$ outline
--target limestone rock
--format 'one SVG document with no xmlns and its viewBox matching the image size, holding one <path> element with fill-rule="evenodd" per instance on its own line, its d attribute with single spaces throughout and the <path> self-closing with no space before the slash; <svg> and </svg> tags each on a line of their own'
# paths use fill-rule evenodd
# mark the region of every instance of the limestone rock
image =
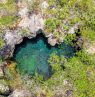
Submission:
<svg viewBox="0 0 95 97">
<path fill-rule="evenodd" d="M 48 42 L 51 46 L 55 46 L 57 43 L 57 39 L 54 39 L 51 37 L 48 38 Z"/>
<path fill-rule="evenodd" d="M 74 34 L 75 32 L 74 28 L 73 27 L 67 32 L 70 34 Z"/>
<path fill-rule="evenodd" d="M 45 9 L 50 6 L 49 5 L 47 2 L 47 1 L 44 1 L 43 3 L 42 1 L 41 8 Z"/>
<path fill-rule="evenodd" d="M 57 38 L 53 38 L 53 33 L 51 33 L 48 35 L 45 34 L 43 30 L 44 30 L 44 24 L 45 26 L 44 20 L 45 22 L 45 17 L 43 16 L 43 12 L 41 12 L 39 11 L 38 13 L 32 12 L 29 13 L 30 9 L 29 11 L 29 2 L 31 2 L 34 0 L 28 0 L 28 3 L 26 2 L 27 0 L 16 0 L 17 2 L 18 10 L 18 14 L 17 14 L 19 18 L 19 20 L 18 21 L 15 29 L 7 29 L 6 31 L 6 28 L 1 36 L 4 41 L 3 46 L 4 47 L 0 48 L 0 56 L 4 57 L 5 59 L 9 57 L 12 57 L 13 56 L 14 48 L 15 50 L 15 45 L 20 44 L 23 40 L 24 37 L 26 37 L 30 39 L 36 37 L 36 36 L 39 32 L 43 32 L 45 36 L 46 37 L 48 38 L 48 42 L 51 46 L 55 46 L 55 45 L 63 42 L 64 38 L 62 35 L 62 34 Z M 49 6 L 46 0 L 45 1 L 41 1 L 40 3 L 40 7 L 42 11 L 48 7 Z M 80 24 L 76 23 L 73 27 L 72 26 L 68 33 L 72 34 L 75 33 L 75 30 L 78 29 L 78 25 Z M 60 33 L 62 31 L 59 31 L 61 28 L 61 26 L 58 30 Z M 8 1 L 6 0 L 1 0 L 0 2 L 3 1 Z M 53 5 L 52 8 L 55 8 Z"/>
<path fill-rule="evenodd" d="M 21 90 L 17 89 L 15 90 L 14 90 L 12 94 L 7 97 L 35 97 L 31 95 L 32 94 L 25 90 Z"/>
<path fill-rule="evenodd" d="M 23 37 L 20 32 L 19 30 L 12 31 L 10 30 L 5 30 L 2 35 L 3 42 L 4 40 L 3 46 L 0 50 L 0 56 L 5 57 L 3 58 L 8 58 L 10 55 L 10 58 L 13 54 L 15 47 L 15 45 L 21 43 L 23 39 L 22 37 Z M 20 33 L 17 33 L 18 32 Z"/>
<path fill-rule="evenodd" d="M 74 34 L 76 29 L 78 29 L 79 23 L 76 23 L 74 26 L 69 29 L 68 33 L 70 34 Z"/>
<path fill-rule="evenodd" d="M 5 81 L 6 80 L 0 80 L 0 94 L 3 95 L 9 95 L 10 93 L 11 92 L 9 87 Z"/>
<path fill-rule="evenodd" d="M 37 14 L 32 14 L 30 17 L 30 18 L 26 16 L 27 17 L 22 18 L 22 19 L 18 25 L 18 27 L 25 29 L 29 32 L 31 33 L 29 34 L 30 36 L 34 34 L 36 34 L 37 31 L 41 29 L 43 29 L 44 25 L 44 21 L 41 15 L 39 14 L 35 15 Z"/>
<path fill-rule="evenodd" d="M 28 8 L 27 3 L 23 1 L 23 2 L 18 1 L 17 5 L 19 9 L 19 10 L 18 14 L 21 18 L 26 16 L 28 13 Z"/>
<path fill-rule="evenodd" d="M 4 76 L 3 68 L 4 67 L 0 66 L 0 78 L 3 78 Z"/>
<path fill-rule="evenodd" d="M 54 35 L 51 33 L 45 36 L 48 37 L 46 38 L 51 37 Z"/>
<path fill-rule="evenodd" d="M 89 46 L 86 51 L 90 54 L 95 54 L 95 44 L 94 42 L 91 46 L 90 44 L 90 48 Z"/>
<path fill-rule="evenodd" d="M 14 48 L 15 44 L 18 44 L 22 42 L 22 37 L 19 32 L 18 34 L 17 31 L 6 30 L 4 33 L 3 38 L 7 45 L 12 45 Z"/>
</svg>

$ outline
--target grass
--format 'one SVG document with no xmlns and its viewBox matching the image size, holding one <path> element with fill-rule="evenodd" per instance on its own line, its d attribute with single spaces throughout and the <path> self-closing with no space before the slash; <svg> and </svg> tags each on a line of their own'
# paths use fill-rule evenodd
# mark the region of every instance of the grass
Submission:
<svg viewBox="0 0 95 97">
<path fill-rule="evenodd" d="M 16 21 L 16 17 L 14 16 L 4 16 L 0 18 L 0 25 L 4 25 L 7 26 L 13 23 L 14 21 L 15 19 Z"/>
<path fill-rule="evenodd" d="M 12 14 L 16 12 L 17 8 L 15 4 L 14 0 L 8 0 L 7 3 L 3 4 L 0 4 L 0 9 L 5 9 L 8 13 Z"/>
<path fill-rule="evenodd" d="M 77 56 L 79 57 L 76 57 L 76 56 L 68 60 L 66 64 L 65 65 L 65 69 L 66 67 L 65 72 L 65 77 L 69 79 L 72 84 L 74 89 L 73 92 L 74 97 L 94 97 L 95 95 L 95 89 L 94 85 L 95 87 L 95 81 L 94 83 L 95 79 L 94 75 L 95 71 L 94 68 L 95 64 L 94 57 L 91 58 L 91 56 L 87 55 L 82 52 L 82 53 Z M 90 59 L 94 58 L 93 59 L 93 60 Z"/>
<path fill-rule="evenodd" d="M 15 0 L 8 0 L 7 3 L 3 4 L 0 4 L 0 10 L 4 9 L 4 10 L 6 14 L 6 15 L 0 17 L 0 26 L 5 26 L 5 27 L 12 24 L 17 18 L 13 15 L 16 13 L 17 9 L 16 5 L 14 1 Z"/>
</svg>

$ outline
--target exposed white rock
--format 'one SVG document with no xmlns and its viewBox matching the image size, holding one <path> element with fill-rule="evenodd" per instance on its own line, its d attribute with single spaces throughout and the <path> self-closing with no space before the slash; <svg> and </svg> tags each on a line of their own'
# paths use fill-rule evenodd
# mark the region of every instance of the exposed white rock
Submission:
<svg viewBox="0 0 95 97">
<path fill-rule="evenodd" d="M 76 23 L 74 26 L 69 29 L 68 33 L 70 34 L 74 34 L 76 29 L 78 29 L 79 23 Z"/>
<path fill-rule="evenodd" d="M 9 45 L 13 46 L 11 45 L 15 46 L 15 44 L 17 44 L 21 43 L 22 39 L 22 35 L 21 37 L 20 33 L 18 33 L 14 31 L 14 32 L 9 30 L 8 29 L 5 33 L 4 37 L 3 37 L 7 44 L 8 45 Z"/>
<path fill-rule="evenodd" d="M 9 86 L 8 86 L 4 80 L 0 80 L 0 94 L 9 94 L 10 92 Z"/>
<path fill-rule="evenodd" d="M 55 46 L 57 43 L 57 39 L 54 39 L 51 37 L 48 38 L 48 42 L 51 46 Z"/>
<path fill-rule="evenodd" d="M 61 38 L 60 36 L 59 41 L 61 44 L 64 40 L 64 38 L 62 37 Z"/>
<path fill-rule="evenodd" d="M 43 3 L 42 1 L 41 8 L 45 9 L 50 6 L 49 5 L 47 2 L 47 1 L 44 1 Z"/>
<path fill-rule="evenodd" d="M 29 17 L 31 18 L 27 17 L 23 18 L 20 22 L 18 26 L 29 30 L 31 33 L 36 33 L 39 29 L 43 29 L 44 25 L 44 21 L 41 15 L 39 14 L 35 15 L 37 14 L 33 14 L 32 16 Z"/>
<path fill-rule="evenodd" d="M 36 14 L 38 15 L 34 14 L 30 17 L 30 24 L 31 26 L 30 27 L 32 32 L 36 32 L 40 29 L 43 29 L 44 25 L 44 21 L 41 15 L 42 14 Z"/>
<path fill-rule="evenodd" d="M 21 18 L 26 16 L 27 14 L 28 16 L 28 8 L 27 3 L 23 1 L 24 2 L 20 2 L 20 0 L 17 4 L 19 9 L 18 16 L 19 14 Z"/>
<path fill-rule="evenodd" d="M 90 54 L 95 54 L 95 42 L 92 46 L 91 44 L 90 46 L 86 51 Z"/>
<path fill-rule="evenodd" d="M 19 9 L 21 10 L 17 13 L 21 16 L 19 17 L 23 17 L 27 15 L 28 13 L 28 8 L 26 7 L 22 9 Z"/>
<path fill-rule="evenodd" d="M 17 89 L 15 90 L 14 90 L 12 94 L 9 96 L 7 97 L 33 97 L 30 95 L 32 94 L 25 90 L 21 90 Z"/>
<path fill-rule="evenodd" d="M 74 34 L 75 32 L 74 27 L 73 27 L 67 32 L 70 34 Z"/>
<path fill-rule="evenodd" d="M 50 33 L 45 37 L 52 37 L 53 35 L 54 34 Z"/>
<path fill-rule="evenodd" d="M 29 27 L 30 21 L 31 20 L 27 17 L 26 17 L 22 19 L 21 19 L 20 23 L 17 25 L 20 27 L 25 28 Z"/>
</svg>

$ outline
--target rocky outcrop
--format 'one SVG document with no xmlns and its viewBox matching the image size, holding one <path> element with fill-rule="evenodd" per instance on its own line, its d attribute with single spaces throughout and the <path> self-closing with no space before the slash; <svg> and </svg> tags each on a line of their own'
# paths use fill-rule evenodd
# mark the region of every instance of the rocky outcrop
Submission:
<svg viewBox="0 0 95 97">
<path fill-rule="evenodd" d="M 11 91 L 8 85 L 5 81 L 6 80 L 0 80 L 0 93 L 1 95 L 5 95 L 5 96 L 10 94 Z"/>
<path fill-rule="evenodd" d="M 6 63 L 7 62 L 0 62 L 0 97 L 1 97 L 5 96 L 4 97 L 9 95 L 11 93 L 11 89 L 7 83 L 5 79 L 5 75 L 4 70 Z M 1 96 L 1 95 L 2 95 L 3 96 Z"/>
<path fill-rule="evenodd" d="M 15 25 L 17 26 L 13 28 L 16 28 L 14 29 L 7 29 L 6 31 L 6 28 L 3 32 L 2 36 L 3 42 L 4 40 L 3 46 L 0 50 L 0 56 L 6 59 L 7 58 L 11 57 L 13 56 L 14 48 L 15 50 L 15 45 L 20 44 L 23 40 L 24 37 L 28 37 L 30 39 L 37 36 L 38 33 L 44 33 L 45 37 L 47 37 L 48 42 L 51 46 L 55 46 L 57 44 L 62 43 L 64 39 L 63 36 L 64 38 L 64 33 L 60 33 L 60 36 L 59 34 L 57 39 L 53 34 L 53 33 L 50 32 L 49 36 L 48 34 L 47 36 L 44 32 L 44 26 L 45 22 L 44 24 L 45 19 L 43 15 L 44 8 L 45 9 L 49 7 L 49 6 L 47 2 L 46 1 L 42 2 L 41 1 L 40 7 L 42 11 L 43 12 L 34 13 L 36 12 L 31 12 L 29 11 L 29 7 L 28 3 L 30 2 L 30 0 L 28 0 L 28 2 L 27 4 L 25 1 L 21 0 L 22 1 L 18 1 L 17 4 L 18 10 L 18 14 L 17 14 L 19 18 L 17 23 Z M 75 24 L 68 32 L 68 33 L 73 34 L 74 34 L 75 30 L 77 29 L 79 24 Z M 61 32 L 59 30 L 59 28 L 57 32 Z"/>
<path fill-rule="evenodd" d="M 7 97 L 36 97 L 34 96 L 30 93 L 28 91 L 19 89 L 15 89 L 12 94 Z"/>
<path fill-rule="evenodd" d="M 39 30 L 43 30 L 44 25 L 44 21 L 41 14 L 40 13 L 38 14 L 34 14 L 36 13 L 29 14 L 29 11 L 27 3 L 23 2 L 18 2 L 17 5 L 19 9 L 18 13 L 19 21 L 16 25 L 16 29 L 11 29 L 13 30 L 7 29 L 9 30 L 4 30 L 2 36 L 3 42 L 4 40 L 3 46 L 0 51 L 0 56 L 6 59 L 6 58 L 11 57 L 12 57 L 15 47 L 15 45 L 16 45 L 22 42 L 24 37 L 28 37 L 30 39 L 34 37 L 36 37 L 37 33 L 39 33 Z"/>
<path fill-rule="evenodd" d="M 48 42 L 51 46 L 55 46 L 57 42 L 57 39 L 56 38 L 54 39 L 51 37 L 48 38 Z"/>
<path fill-rule="evenodd" d="M 15 45 L 21 43 L 23 39 L 21 34 L 20 31 L 20 30 L 11 31 L 12 30 L 5 30 L 2 35 L 3 42 L 4 40 L 3 46 L 0 51 L 0 55 L 5 58 L 11 57 L 13 54 L 15 47 Z M 18 31 L 20 32 L 18 33 L 17 34 Z"/>
<path fill-rule="evenodd" d="M 90 43 L 89 47 L 86 48 L 86 51 L 90 54 L 95 54 L 95 43 L 94 43 L 91 45 Z"/>
</svg>

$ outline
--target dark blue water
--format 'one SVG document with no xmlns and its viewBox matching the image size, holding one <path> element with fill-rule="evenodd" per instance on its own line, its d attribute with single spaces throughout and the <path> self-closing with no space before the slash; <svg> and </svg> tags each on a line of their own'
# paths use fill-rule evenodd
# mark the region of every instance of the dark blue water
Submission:
<svg viewBox="0 0 95 97">
<path fill-rule="evenodd" d="M 58 46 L 52 47 L 47 43 L 47 39 L 43 36 L 45 35 L 40 34 L 38 35 L 37 36 L 37 37 L 30 40 L 28 38 L 24 38 L 23 42 L 19 45 L 17 45 L 15 49 L 14 58 L 17 63 L 17 69 L 18 69 L 20 73 L 25 74 L 33 75 L 36 72 L 45 76 L 50 76 L 51 74 L 51 69 L 48 63 L 47 62 L 48 59 L 51 53 L 56 52 L 58 52 L 56 53 L 60 56 L 61 55 L 65 55 L 63 56 L 68 57 L 73 56 L 74 52 L 74 49 L 70 46 L 65 45 L 64 43 Z"/>
</svg>

